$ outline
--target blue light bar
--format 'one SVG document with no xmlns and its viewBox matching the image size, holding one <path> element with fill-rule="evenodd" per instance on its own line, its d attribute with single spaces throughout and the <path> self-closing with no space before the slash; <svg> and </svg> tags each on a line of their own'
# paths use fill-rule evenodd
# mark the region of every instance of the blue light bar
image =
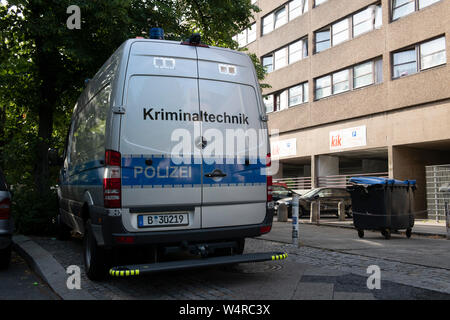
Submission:
<svg viewBox="0 0 450 320">
<path fill-rule="evenodd" d="M 157 39 L 164 40 L 164 30 L 161 28 L 151 28 L 150 31 L 150 39 Z"/>
</svg>

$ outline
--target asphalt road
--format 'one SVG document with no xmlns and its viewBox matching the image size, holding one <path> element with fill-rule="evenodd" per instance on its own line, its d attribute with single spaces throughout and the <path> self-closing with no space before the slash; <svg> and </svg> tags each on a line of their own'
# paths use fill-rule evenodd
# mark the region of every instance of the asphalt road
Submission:
<svg viewBox="0 0 450 320">
<path fill-rule="evenodd" d="M 7 270 L 0 270 L 0 300 L 58 300 L 59 298 L 29 267 L 23 259 L 13 251 L 12 256 L 12 260 L 10 266 Z"/>
</svg>

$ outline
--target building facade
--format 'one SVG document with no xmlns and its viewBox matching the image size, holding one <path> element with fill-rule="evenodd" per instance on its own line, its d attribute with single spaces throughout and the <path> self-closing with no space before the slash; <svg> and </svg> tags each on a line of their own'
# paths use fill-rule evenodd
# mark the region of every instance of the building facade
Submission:
<svg viewBox="0 0 450 320">
<path fill-rule="evenodd" d="M 262 0 L 254 1 L 262 11 L 256 13 L 254 25 L 236 36 L 237 41 L 260 58 L 269 73 L 264 81 L 272 86 L 263 92 L 271 133 L 272 157 L 280 160 L 280 169 L 275 178 L 288 183 L 295 189 L 307 189 L 320 186 L 345 186 L 351 176 L 369 175 L 382 176 L 398 179 L 416 179 L 418 186 L 415 198 L 415 210 L 419 218 L 427 215 L 426 166 L 450 164 L 450 0 Z"/>
</svg>

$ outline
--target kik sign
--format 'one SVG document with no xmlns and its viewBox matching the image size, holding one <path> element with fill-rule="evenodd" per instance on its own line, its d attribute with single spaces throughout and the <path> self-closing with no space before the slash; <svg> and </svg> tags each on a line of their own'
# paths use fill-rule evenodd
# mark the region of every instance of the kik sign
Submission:
<svg viewBox="0 0 450 320">
<path fill-rule="evenodd" d="M 336 150 L 355 147 L 366 146 L 367 143 L 366 138 L 366 126 L 358 126 L 360 127 L 348 128 L 330 132 L 329 138 L 329 142 L 330 150 Z"/>
</svg>

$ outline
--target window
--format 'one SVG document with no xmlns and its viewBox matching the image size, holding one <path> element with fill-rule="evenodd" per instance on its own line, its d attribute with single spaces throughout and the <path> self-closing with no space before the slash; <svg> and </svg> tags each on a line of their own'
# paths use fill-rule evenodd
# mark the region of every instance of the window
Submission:
<svg viewBox="0 0 450 320">
<path fill-rule="evenodd" d="M 376 29 L 380 28 L 382 24 L 382 14 L 381 5 L 376 5 L 378 6 L 373 5 L 358 13 L 353 16 L 353 37 L 355 37 L 365 33 L 371 31 L 375 28 Z"/>
<path fill-rule="evenodd" d="M 427 69 L 436 66 L 446 63 L 446 59 L 445 36 L 422 44 L 420 46 L 420 54 L 421 70 Z"/>
<path fill-rule="evenodd" d="M 332 95 L 341 93 L 362 87 L 382 82 L 382 58 L 378 58 L 373 60 L 356 65 L 347 69 L 335 72 L 329 75 L 317 78 L 315 82 L 315 99 L 317 100 Z"/>
<path fill-rule="evenodd" d="M 308 56 L 307 47 L 307 39 L 302 39 L 289 45 L 289 59 L 288 63 L 290 64 L 300 60 Z"/>
<path fill-rule="evenodd" d="M 233 37 L 233 40 L 238 42 L 239 47 L 243 47 L 252 42 L 256 40 L 256 23 L 253 23 L 250 27 L 244 30 L 240 33 L 237 35 Z"/>
<path fill-rule="evenodd" d="M 273 95 L 268 95 L 263 98 L 263 101 L 266 109 L 266 113 L 270 113 L 274 111 L 274 99 Z"/>
<path fill-rule="evenodd" d="M 315 47 L 316 53 L 320 52 L 327 49 L 331 47 L 330 34 L 330 27 L 326 29 L 322 30 L 315 33 Z"/>
<path fill-rule="evenodd" d="M 277 94 L 275 94 L 275 99 L 276 111 L 280 111 L 288 108 L 288 91 L 286 90 L 283 91 Z"/>
<path fill-rule="evenodd" d="M 256 40 L 256 23 L 253 23 L 247 30 L 247 44 L 252 42 Z"/>
<path fill-rule="evenodd" d="M 322 198 L 328 197 L 332 197 L 332 193 L 331 189 L 324 189 L 319 192 L 319 197 L 324 197 Z"/>
<path fill-rule="evenodd" d="M 238 34 L 237 39 L 239 47 L 244 47 L 247 43 L 247 37 L 246 30 L 242 31 L 242 32 Z"/>
<path fill-rule="evenodd" d="M 359 88 L 365 86 L 370 85 L 374 83 L 373 70 L 373 64 L 372 62 L 368 62 L 355 66 L 353 69 L 353 84 L 354 88 Z"/>
<path fill-rule="evenodd" d="M 308 11 L 308 0 L 294 0 L 290 2 L 289 3 L 289 20 L 291 20 L 303 14 Z"/>
<path fill-rule="evenodd" d="M 315 7 L 316 7 L 321 4 L 326 2 L 329 0 L 315 0 Z"/>
<path fill-rule="evenodd" d="M 393 53 L 393 78 L 397 78 L 416 73 L 420 71 L 444 64 L 446 63 L 446 48 L 445 37 L 441 37 L 436 39 L 422 43 L 401 51 Z"/>
<path fill-rule="evenodd" d="M 335 94 L 347 91 L 350 89 L 349 75 L 349 71 L 348 69 L 333 74 L 332 76 L 333 80 L 333 94 Z"/>
<path fill-rule="evenodd" d="M 105 135 L 106 121 L 110 99 L 111 89 L 110 85 L 108 85 L 97 93 L 93 99 L 79 111 L 73 122 L 71 132 L 71 136 L 68 148 L 68 155 L 69 163 L 73 166 L 81 165 L 92 160 L 100 160 L 104 159 L 105 149 Z"/>
<path fill-rule="evenodd" d="M 293 63 L 302 59 L 303 57 L 302 50 L 303 46 L 302 41 L 298 41 L 294 43 L 290 45 L 289 46 L 289 64 Z"/>
<path fill-rule="evenodd" d="M 262 35 L 265 35 L 282 26 L 292 20 L 308 11 L 308 0 L 292 0 L 262 18 L 261 26 L 262 24 Z"/>
<path fill-rule="evenodd" d="M 376 5 L 372 5 L 361 11 L 347 17 L 342 20 L 315 32 L 315 53 L 317 53 L 344 42 L 365 33 L 381 27 L 382 25 L 382 11 L 381 4 Z"/>
<path fill-rule="evenodd" d="M 263 66 L 266 70 L 267 73 L 269 73 L 273 71 L 273 55 L 269 55 L 271 56 L 266 56 L 262 58 Z"/>
<path fill-rule="evenodd" d="M 417 72 L 417 57 L 415 48 L 411 49 L 400 52 L 394 53 L 393 58 L 394 67 L 393 68 L 394 78 L 402 77 L 408 75 L 413 74 Z"/>
<path fill-rule="evenodd" d="M 274 15 L 273 14 L 269 14 L 269 15 L 263 18 L 262 21 L 262 34 L 264 35 L 269 33 L 273 31 L 274 27 L 273 22 Z"/>
<path fill-rule="evenodd" d="M 263 98 L 267 113 L 277 111 L 281 111 L 294 106 L 304 103 L 308 102 L 308 98 L 309 94 L 308 89 L 308 81 L 295 86 L 291 87 L 270 95 L 268 95 Z"/>
<path fill-rule="evenodd" d="M 273 195 L 279 198 L 284 198 L 288 197 L 292 195 L 292 191 L 286 188 L 281 186 L 273 185 L 272 188 L 272 195 Z"/>
<path fill-rule="evenodd" d="M 324 76 L 326 77 L 319 78 L 315 80 L 315 93 L 316 99 L 320 99 L 331 95 L 332 94 L 331 85 L 331 76 Z"/>
<path fill-rule="evenodd" d="M 422 9 L 440 1 L 442 0 L 392 0 L 392 20 L 396 20 L 411 13 Z"/>
<path fill-rule="evenodd" d="M 274 70 L 280 69 L 281 68 L 287 65 L 287 49 L 286 47 L 275 51 L 274 56 L 275 63 Z"/>
<path fill-rule="evenodd" d="M 308 84 L 306 81 L 305 83 L 292 87 L 289 90 L 289 107 L 290 107 L 307 102 L 308 102 Z"/>
<path fill-rule="evenodd" d="M 286 8 L 284 7 L 274 13 L 274 27 L 275 29 L 278 28 L 287 23 L 287 19 Z"/>
<path fill-rule="evenodd" d="M 350 36 L 349 31 L 349 19 L 345 19 L 341 21 L 332 25 L 332 32 L 333 36 L 332 41 L 333 45 L 336 45 L 343 42 L 348 40 Z"/>
<path fill-rule="evenodd" d="M 295 62 L 307 57 L 308 53 L 308 42 L 307 38 L 303 38 L 285 47 L 281 48 L 276 51 L 261 58 L 263 65 L 268 73 L 281 68 L 287 65 Z"/>
<path fill-rule="evenodd" d="M 440 0 L 419 0 L 419 10 L 431 5 L 437 2 L 442 1 Z"/>
<path fill-rule="evenodd" d="M 415 11 L 415 0 L 393 0 L 392 9 L 392 20 L 395 20 L 401 17 L 409 14 Z"/>
</svg>

